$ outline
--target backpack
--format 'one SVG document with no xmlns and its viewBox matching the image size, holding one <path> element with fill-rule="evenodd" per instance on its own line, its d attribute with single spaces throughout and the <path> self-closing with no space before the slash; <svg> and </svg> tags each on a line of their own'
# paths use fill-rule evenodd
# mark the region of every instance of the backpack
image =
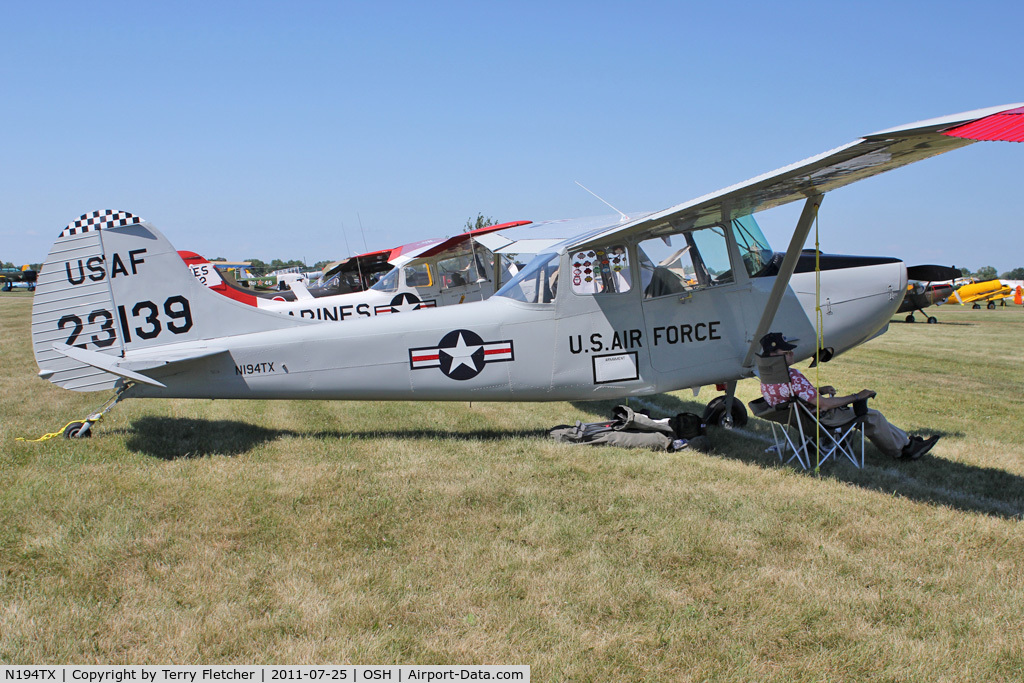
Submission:
<svg viewBox="0 0 1024 683">
<path fill-rule="evenodd" d="M 691 439 L 701 436 L 706 436 L 706 425 L 703 421 L 701 416 L 688 412 L 684 412 L 678 414 L 670 419 L 670 424 L 676 437 L 682 439 Z"/>
</svg>

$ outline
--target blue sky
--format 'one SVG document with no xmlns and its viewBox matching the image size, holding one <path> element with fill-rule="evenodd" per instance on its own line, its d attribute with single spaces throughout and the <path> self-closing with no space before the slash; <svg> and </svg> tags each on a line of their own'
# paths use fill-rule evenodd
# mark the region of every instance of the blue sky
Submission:
<svg viewBox="0 0 1024 683">
<path fill-rule="evenodd" d="M 1024 101 L 1019 49 L 1024 3 L 999 0 L 981 5 L 949 2 L 514 2 L 41 2 L 5 4 L 0 70 L 4 106 L 0 118 L 0 261 L 41 262 L 63 226 L 89 210 L 108 208 L 128 210 L 156 224 L 176 246 L 212 257 L 322 260 L 459 231 L 478 211 L 499 221 L 577 217 L 607 213 L 607 209 L 573 183 L 579 181 L 625 211 L 662 209 L 895 125 L 982 107 Z M 909 262 L 1006 269 L 1024 265 L 1018 197 L 1024 175 L 1024 144 L 981 143 L 827 194 L 820 215 L 821 245 L 826 252 L 896 255 Z M 775 248 L 785 249 L 798 206 L 759 217 Z"/>
</svg>

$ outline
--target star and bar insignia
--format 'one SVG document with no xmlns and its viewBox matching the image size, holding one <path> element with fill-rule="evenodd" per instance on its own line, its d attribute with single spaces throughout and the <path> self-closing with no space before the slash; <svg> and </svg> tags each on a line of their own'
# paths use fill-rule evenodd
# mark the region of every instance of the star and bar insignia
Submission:
<svg viewBox="0 0 1024 683">
<path fill-rule="evenodd" d="M 417 310 L 424 308 L 436 307 L 436 300 L 421 300 L 415 294 L 407 292 L 403 292 L 396 295 L 389 304 L 375 306 L 374 311 L 375 315 L 403 312 Z"/>
<path fill-rule="evenodd" d="M 449 378 L 462 381 L 476 377 L 488 363 L 514 361 L 513 341 L 484 342 L 480 336 L 469 330 L 459 329 L 447 333 L 436 347 L 425 347 L 410 349 L 410 367 L 414 370 L 438 367 Z"/>
</svg>

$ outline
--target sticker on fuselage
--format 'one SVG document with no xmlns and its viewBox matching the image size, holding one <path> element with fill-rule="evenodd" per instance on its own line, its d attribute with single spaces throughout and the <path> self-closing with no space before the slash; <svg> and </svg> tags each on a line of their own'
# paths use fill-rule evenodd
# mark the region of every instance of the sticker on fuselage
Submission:
<svg viewBox="0 0 1024 683">
<path fill-rule="evenodd" d="M 627 352 L 625 353 L 592 356 L 594 384 L 600 384 L 625 381 L 639 380 L 637 352 Z"/>
<path fill-rule="evenodd" d="M 514 361 L 513 340 L 490 342 L 484 342 L 480 336 L 469 330 L 459 329 L 447 333 L 435 347 L 422 347 L 409 350 L 410 368 L 414 370 L 439 368 L 443 374 L 452 379 L 461 381 L 471 379 L 479 374 L 488 363 Z"/>
</svg>

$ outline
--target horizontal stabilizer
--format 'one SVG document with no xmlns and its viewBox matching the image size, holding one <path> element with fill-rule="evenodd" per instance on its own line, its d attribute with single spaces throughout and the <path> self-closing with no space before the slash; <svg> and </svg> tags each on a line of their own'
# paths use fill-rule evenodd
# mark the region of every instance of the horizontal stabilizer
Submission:
<svg viewBox="0 0 1024 683">
<path fill-rule="evenodd" d="M 305 284 L 301 281 L 295 281 L 289 285 L 290 289 L 295 294 L 296 300 L 311 300 L 315 298 L 309 291 Z"/>
<path fill-rule="evenodd" d="M 117 361 L 118 357 L 83 349 L 79 349 L 65 344 L 53 343 L 52 349 L 62 355 L 111 374 L 134 381 L 159 387 L 165 387 L 165 385 L 149 377 L 125 368 Z"/>
</svg>

